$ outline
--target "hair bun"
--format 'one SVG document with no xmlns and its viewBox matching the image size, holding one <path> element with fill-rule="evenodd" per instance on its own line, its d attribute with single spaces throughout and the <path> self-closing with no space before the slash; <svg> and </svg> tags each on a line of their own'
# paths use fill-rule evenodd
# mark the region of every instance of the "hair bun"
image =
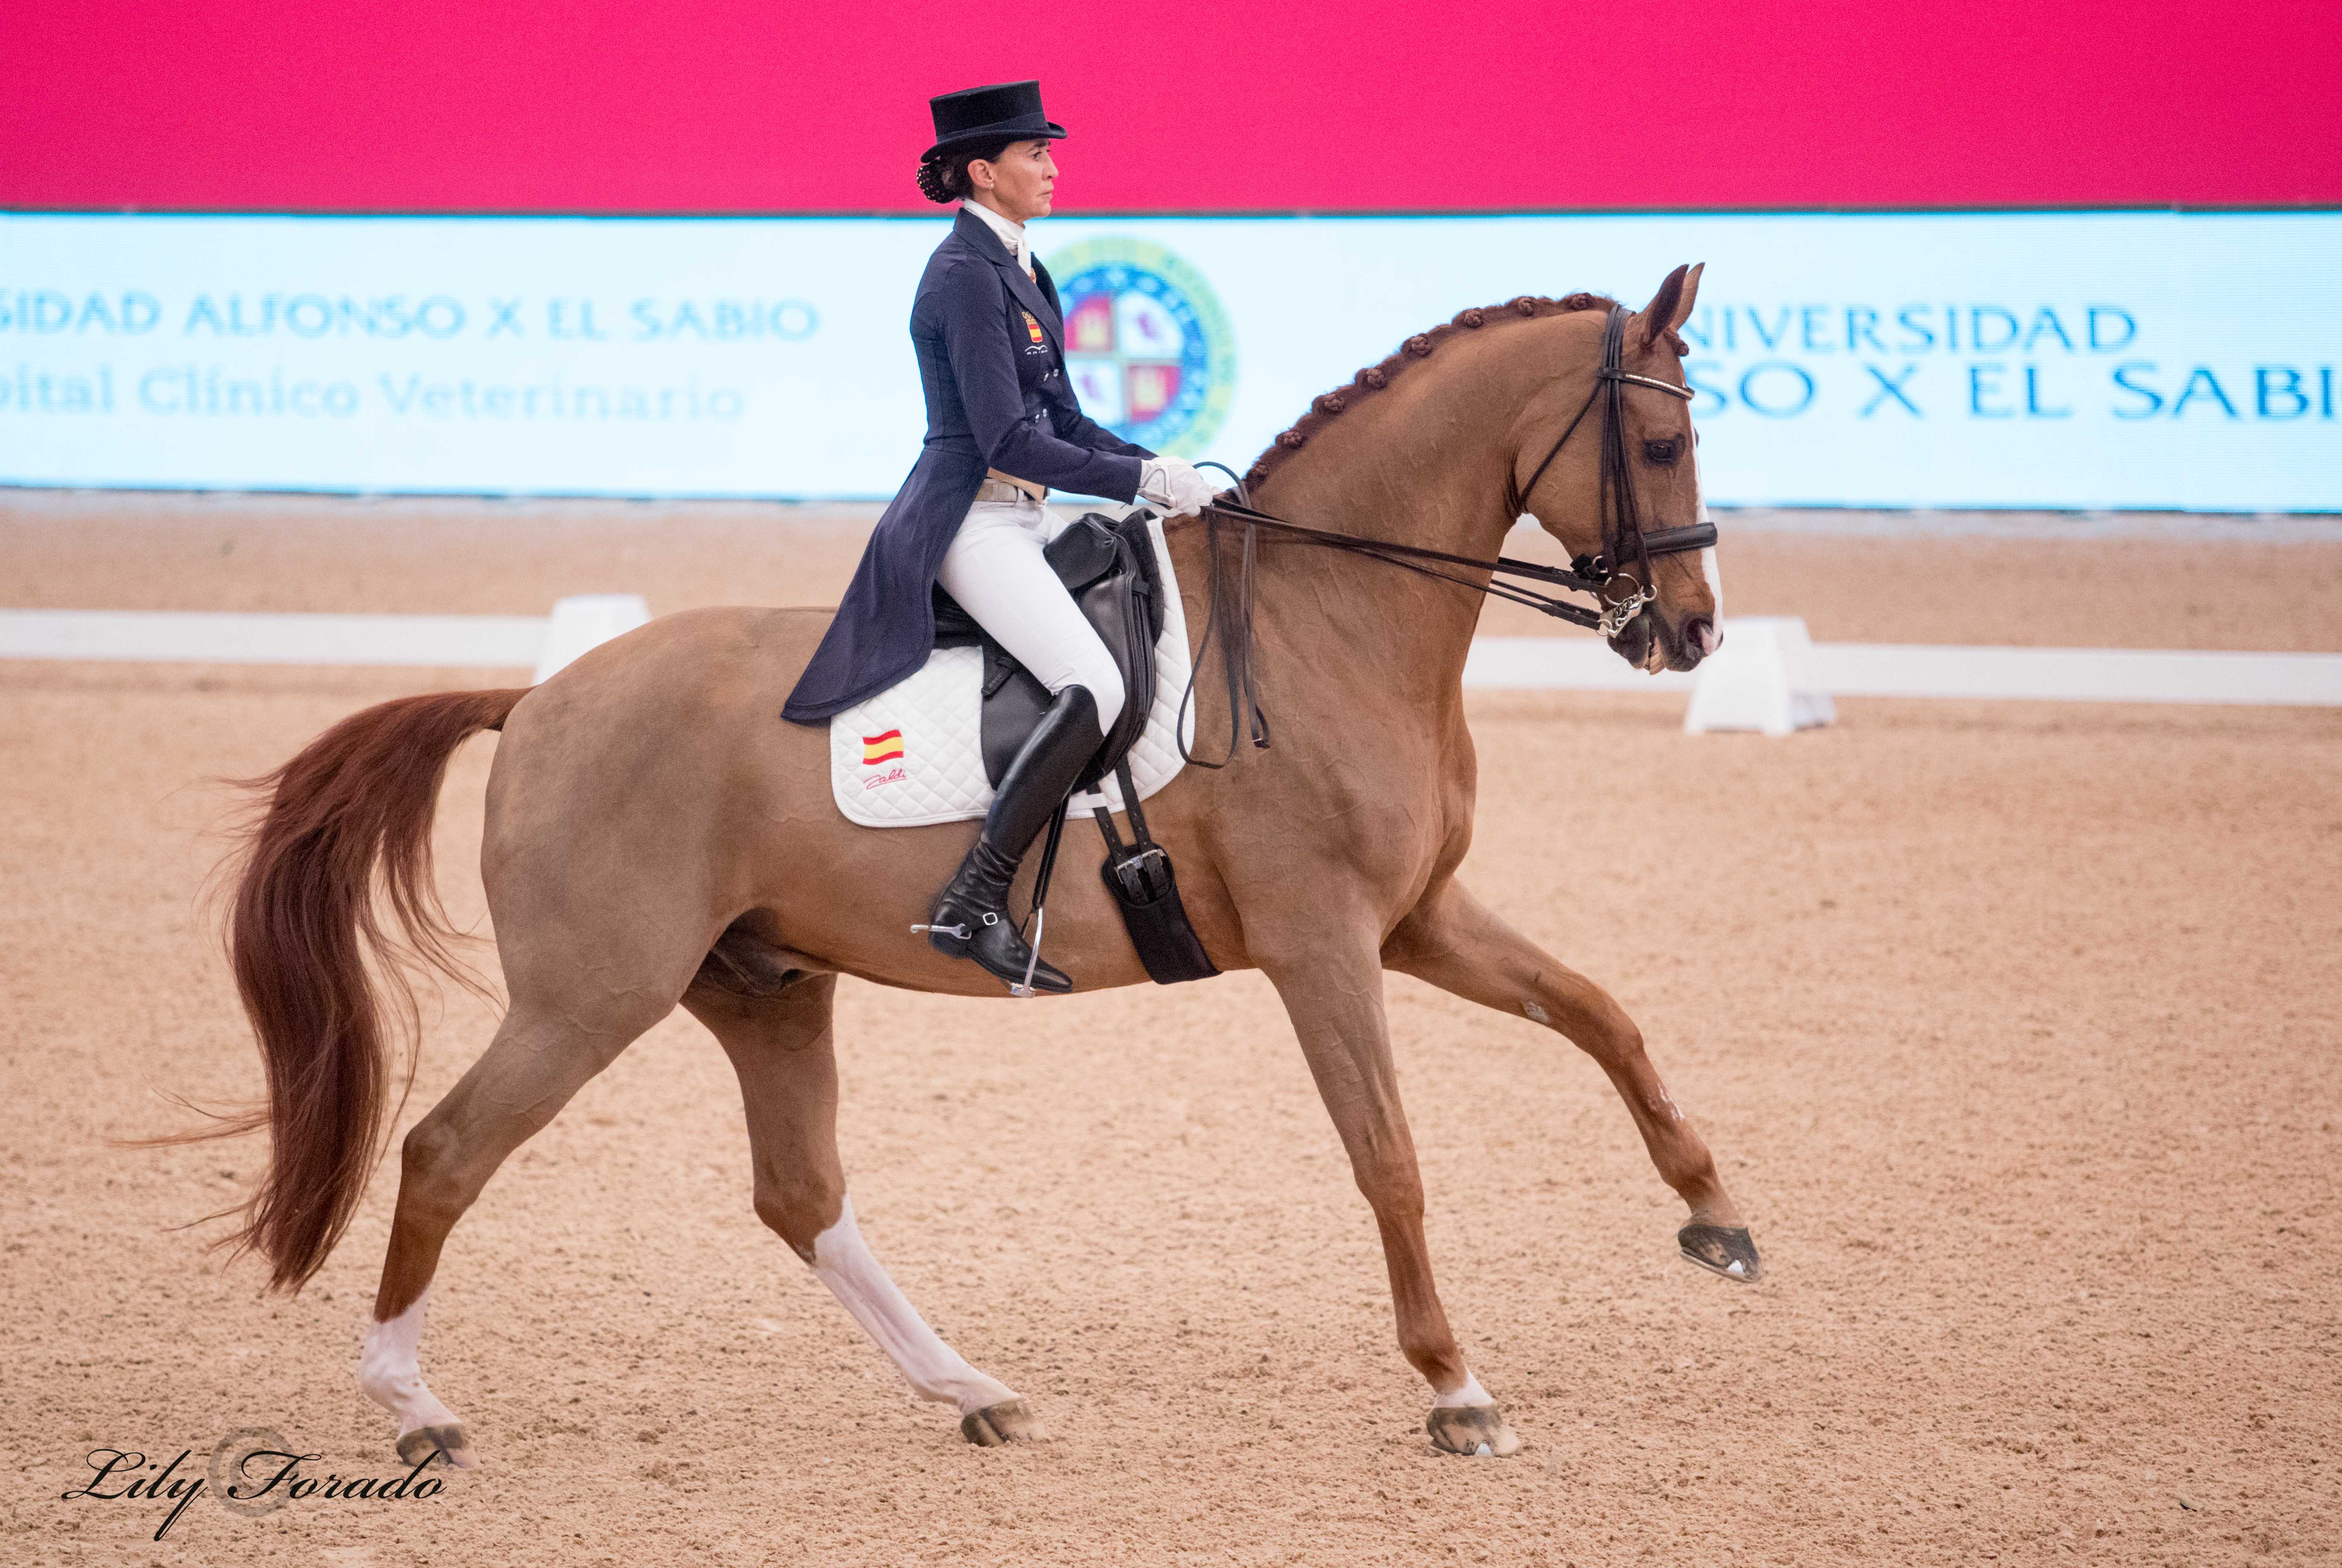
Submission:
<svg viewBox="0 0 2342 1568">
<path fill-rule="evenodd" d="M 918 189 L 926 199 L 936 204 L 947 204 L 955 199 L 946 184 L 949 167 L 942 158 L 922 158 L 917 166 L 916 177 Z"/>
</svg>

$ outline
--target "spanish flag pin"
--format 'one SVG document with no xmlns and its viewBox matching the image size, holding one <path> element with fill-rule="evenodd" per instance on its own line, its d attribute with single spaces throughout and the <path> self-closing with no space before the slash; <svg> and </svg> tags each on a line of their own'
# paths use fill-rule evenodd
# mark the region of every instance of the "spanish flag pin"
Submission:
<svg viewBox="0 0 2342 1568">
<path fill-rule="evenodd" d="M 1037 345 L 1045 342 L 1043 328 L 1035 316 L 1028 311 L 1024 311 L 1023 315 L 1031 342 Z"/>
</svg>

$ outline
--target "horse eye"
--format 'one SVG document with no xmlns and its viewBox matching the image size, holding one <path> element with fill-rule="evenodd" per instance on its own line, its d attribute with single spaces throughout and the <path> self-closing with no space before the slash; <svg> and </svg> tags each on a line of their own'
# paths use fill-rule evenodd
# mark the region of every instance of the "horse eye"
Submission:
<svg viewBox="0 0 2342 1568">
<path fill-rule="evenodd" d="M 1671 438 L 1646 441 L 1645 449 L 1646 457 L 1654 464 L 1667 465 L 1676 462 L 1677 454 L 1676 443 Z"/>
</svg>

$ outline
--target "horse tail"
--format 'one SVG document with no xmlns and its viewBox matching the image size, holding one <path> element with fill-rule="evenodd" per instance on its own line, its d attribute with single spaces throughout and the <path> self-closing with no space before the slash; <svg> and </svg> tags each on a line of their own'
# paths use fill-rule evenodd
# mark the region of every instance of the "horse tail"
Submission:
<svg viewBox="0 0 2342 1568">
<path fill-rule="evenodd" d="M 205 1139 L 269 1128 L 273 1144 L 266 1175 L 238 1213 L 241 1228 L 223 1241 L 235 1253 L 255 1249 L 271 1265 L 270 1288 L 297 1290 L 319 1269 L 350 1222 L 415 1072 L 411 1048 L 395 1105 L 384 1005 L 395 1004 L 410 1041 L 418 1022 L 407 970 L 418 961 L 480 989 L 450 950 L 456 941 L 433 884 L 431 833 L 439 788 L 453 753 L 468 736 L 500 727 L 525 689 L 434 694 L 387 702 L 345 718 L 275 772 L 237 784 L 265 800 L 242 833 L 226 944 L 239 994 L 260 1047 L 266 1080 L 266 1103 L 190 1135 Z M 399 932 L 394 936 L 375 906 L 377 879 Z"/>
</svg>

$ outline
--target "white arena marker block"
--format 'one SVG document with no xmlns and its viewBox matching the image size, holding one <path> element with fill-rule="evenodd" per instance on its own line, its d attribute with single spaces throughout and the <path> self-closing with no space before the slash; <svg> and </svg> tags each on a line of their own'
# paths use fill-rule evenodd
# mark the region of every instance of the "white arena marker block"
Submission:
<svg viewBox="0 0 2342 1568">
<path fill-rule="evenodd" d="M 646 598 L 637 594 L 586 594 L 563 597 L 554 606 L 535 666 L 534 681 L 540 684 L 591 649 L 648 623 L 651 618 Z"/>
<path fill-rule="evenodd" d="M 1723 646 L 1694 671 L 1693 691 L 1684 721 L 1685 734 L 1698 734 L 1715 730 L 1756 731 L 1776 737 L 1835 722 L 1834 702 L 1827 692 L 1817 689 L 1812 674 L 1812 645 L 1805 622 L 1797 617 L 1742 617 L 1725 620 Z"/>
</svg>

